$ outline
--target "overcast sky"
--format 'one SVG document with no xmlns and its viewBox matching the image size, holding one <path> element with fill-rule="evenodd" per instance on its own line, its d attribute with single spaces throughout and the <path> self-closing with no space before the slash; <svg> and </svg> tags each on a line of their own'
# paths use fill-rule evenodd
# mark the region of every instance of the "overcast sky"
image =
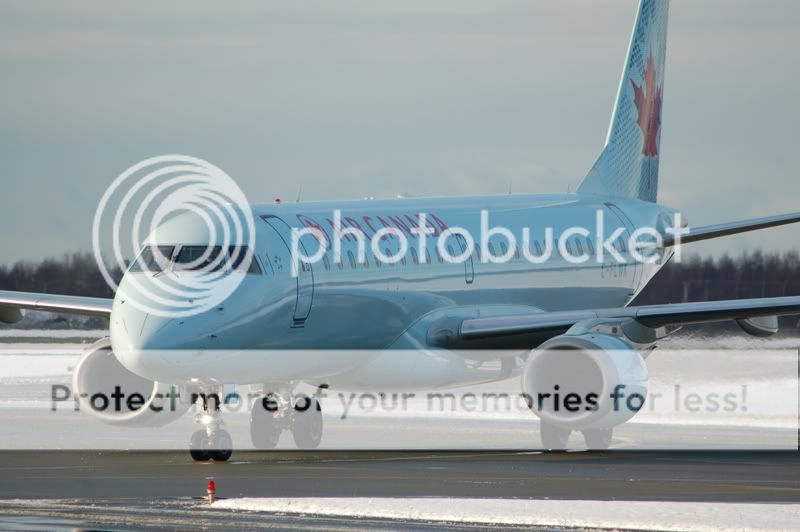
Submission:
<svg viewBox="0 0 800 532">
<path fill-rule="evenodd" d="M 564 192 L 580 182 L 602 147 L 636 8 L 637 0 L 466 0 L 187 2 L 34 2 L 23 0 L 0 2 L 0 263 L 60 255 L 70 250 L 90 249 L 92 216 L 103 191 L 121 171 L 145 158 L 170 152 L 205 158 L 233 175 L 253 203 L 294 197 L 302 184 L 304 199 L 391 197 L 400 194 L 469 195 L 506 192 L 510 183 L 514 192 Z M 661 149 L 660 202 L 682 209 L 694 226 L 800 209 L 800 3 L 793 0 L 672 0 Z M 722 239 L 698 251 L 717 253 L 747 249 L 785 250 L 800 247 L 800 229 L 793 227 Z"/>
</svg>

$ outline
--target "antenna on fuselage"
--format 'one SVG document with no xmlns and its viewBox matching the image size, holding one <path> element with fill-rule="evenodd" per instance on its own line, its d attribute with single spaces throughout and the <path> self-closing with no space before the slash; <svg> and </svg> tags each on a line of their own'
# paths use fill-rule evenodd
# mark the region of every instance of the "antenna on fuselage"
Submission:
<svg viewBox="0 0 800 532">
<path fill-rule="evenodd" d="M 299 186 L 296 198 L 296 203 L 300 203 L 301 201 L 301 197 L 303 188 L 301 183 L 300 186 Z"/>
</svg>

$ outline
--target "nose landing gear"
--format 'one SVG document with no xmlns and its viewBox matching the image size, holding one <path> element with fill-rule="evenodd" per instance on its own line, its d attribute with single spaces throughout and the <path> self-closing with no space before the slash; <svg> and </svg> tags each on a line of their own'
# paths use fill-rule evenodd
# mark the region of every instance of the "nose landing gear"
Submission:
<svg viewBox="0 0 800 532">
<path fill-rule="evenodd" d="M 190 442 L 190 455 L 194 461 L 212 461 L 219 462 L 226 461 L 232 456 L 232 439 L 229 433 L 222 427 L 223 423 L 220 413 L 220 402 L 218 394 L 202 394 L 203 408 L 203 413 L 196 416 L 195 422 L 205 425 L 204 428 L 198 430 L 193 433 Z"/>
</svg>

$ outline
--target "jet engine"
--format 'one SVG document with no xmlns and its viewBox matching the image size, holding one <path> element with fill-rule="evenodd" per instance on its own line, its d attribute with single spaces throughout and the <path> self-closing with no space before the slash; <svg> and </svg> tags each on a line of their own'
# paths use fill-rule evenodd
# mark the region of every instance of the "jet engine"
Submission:
<svg viewBox="0 0 800 532">
<path fill-rule="evenodd" d="M 81 409 L 108 424 L 135 426 L 162 426 L 182 416 L 190 406 L 190 401 L 181 401 L 178 386 L 151 381 L 129 371 L 118 361 L 112 350 L 110 339 L 105 338 L 97 341 L 83 353 L 73 373 L 72 392 Z"/>
<path fill-rule="evenodd" d="M 630 419 L 643 407 L 647 392 L 648 371 L 642 355 L 622 338 L 614 335 L 586 332 L 576 335 L 564 334 L 551 339 L 532 351 L 529 356 L 523 374 L 523 390 L 528 404 L 542 422 L 558 429 L 575 429 L 585 431 L 610 429 Z"/>
</svg>

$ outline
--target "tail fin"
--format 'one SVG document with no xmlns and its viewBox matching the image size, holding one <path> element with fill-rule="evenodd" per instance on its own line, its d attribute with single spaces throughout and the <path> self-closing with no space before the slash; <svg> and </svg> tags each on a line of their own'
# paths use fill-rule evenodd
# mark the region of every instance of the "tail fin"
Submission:
<svg viewBox="0 0 800 532">
<path fill-rule="evenodd" d="M 640 0 L 639 10 L 632 36 L 604 149 L 587 176 L 578 188 L 578 192 L 610 195 L 655 202 L 657 195 L 661 118 L 665 64 L 669 0 Z"/>
</svg>

